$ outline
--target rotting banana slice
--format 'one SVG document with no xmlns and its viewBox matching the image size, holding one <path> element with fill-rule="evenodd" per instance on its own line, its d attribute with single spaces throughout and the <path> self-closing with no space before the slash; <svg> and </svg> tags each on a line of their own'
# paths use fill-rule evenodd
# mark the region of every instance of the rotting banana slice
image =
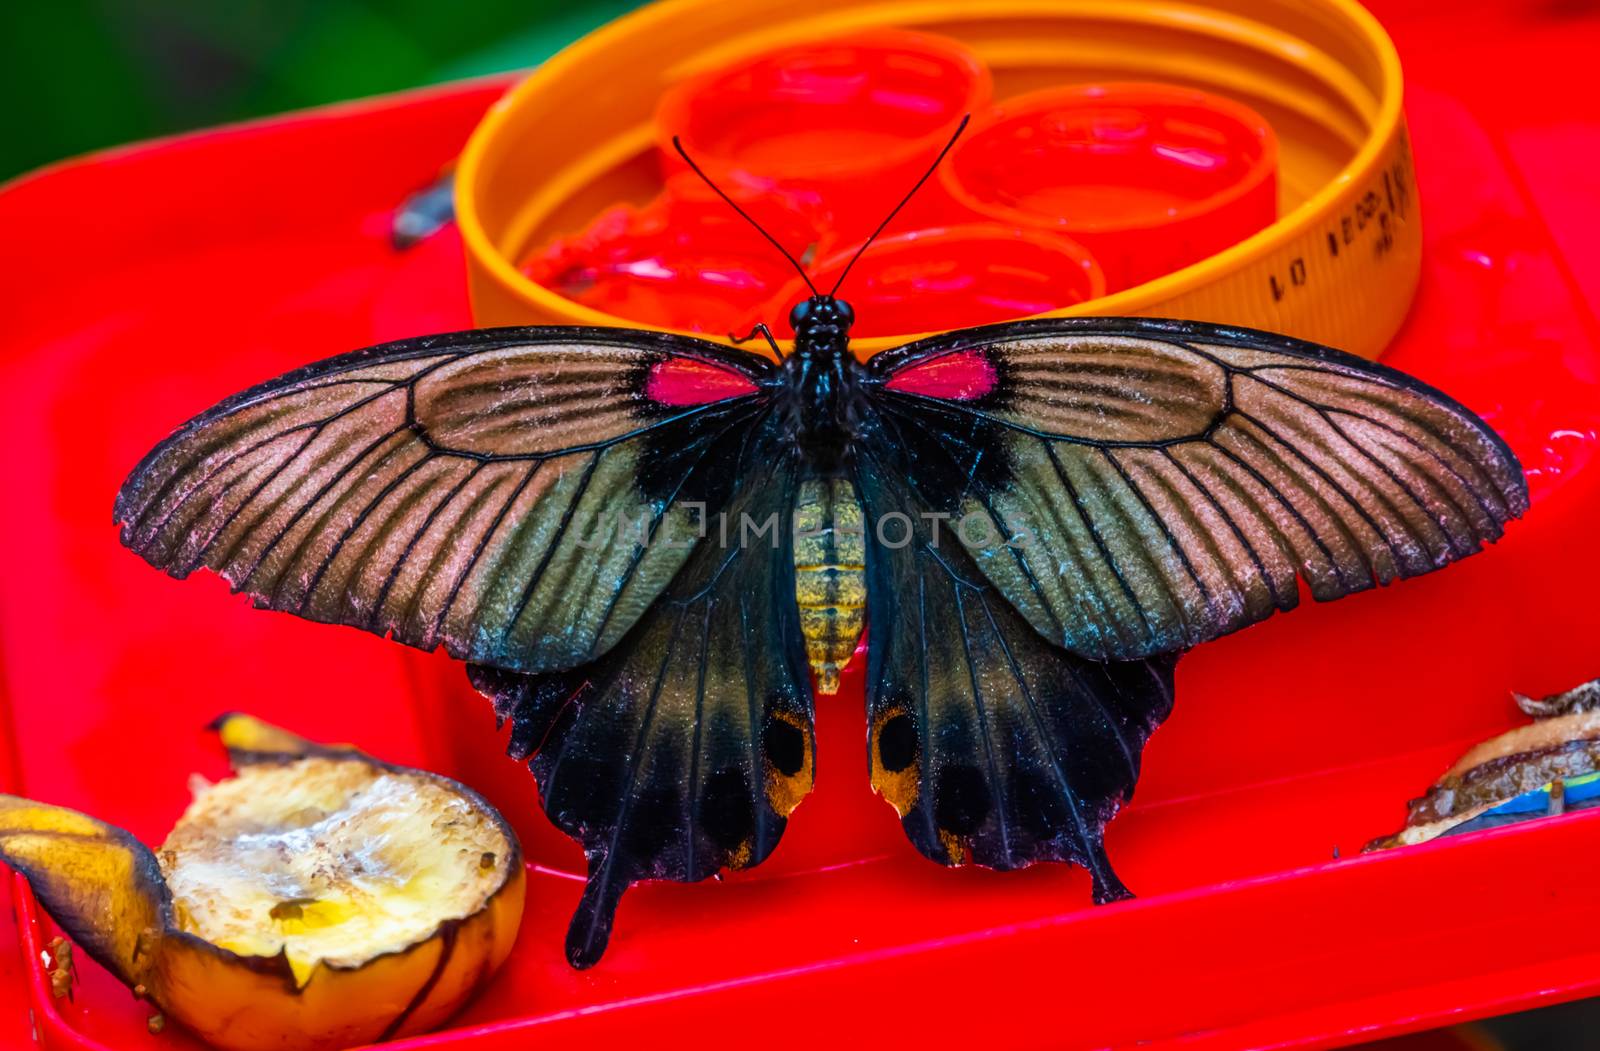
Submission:
<svg viewBox="0 0 1600 1051">
<path fill-rule="evenodd" d="M 442 776 L 378 762 L 348 746 L 320 746 L 244 715 L 217 723 L 237 776 L 201 789 L 158 852 L 152 852 L 123 830 L 70 810 L 0 794 L 0 857 L 28 879 L 38 900 L 84 950 L 150 1003 L 218 1047 L 240 1051 L 337 1048 L 421 1032 L 440 1025 L 504 961 L 515 941 L 526 882 L 517 839 L 502 817 L 472 790 Z"/>
</svg>

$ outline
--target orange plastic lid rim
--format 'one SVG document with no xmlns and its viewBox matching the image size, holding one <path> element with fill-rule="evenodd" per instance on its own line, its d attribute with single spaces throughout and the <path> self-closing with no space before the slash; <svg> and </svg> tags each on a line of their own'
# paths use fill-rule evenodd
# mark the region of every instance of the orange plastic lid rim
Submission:
<svg viewBox="0 0 1600 1051">
<path fill-rule="evenodd" d="M 640 9 L 573 45 L 538 69 L 494 107 L 468 142 L 457 175 L 457 213 L 466 249 L 473 315 L 480 324 L 577 324 L 646 327 L 577 304 L 527 279 L 511 261 L 531 245 L 572 229 L 613 201 L 643 196 L 658 186 L 650 117 L 668 87 L 759 51 L 845 32 L 892 26 L 951 36 L 976 50 L 994 72 L 996 95 L 1002 101 L 1038 87 L 1084 81 L 1161 80 L 1236 98 L 1260 112 L 1277 131 L 1280 145 L 1279 219 L 1265 229 L 1189 267 L 1053 314 L 1166 316 L 1268 329 L 1375 357 L 1403 323 L 1420 271 L 1420 237 L 1415 186 L 1401 109 L 1401 72 L 1392 43 L 1372 16 L 1352 0 L 1207 0 L 1203 2 L 1008 0 L 976 5 L 960 0 L 818 0 L 799 6 L 766 0 L 666 0 Z M 863 357 L 917 335 L 858 340 Z"/>
</svg>

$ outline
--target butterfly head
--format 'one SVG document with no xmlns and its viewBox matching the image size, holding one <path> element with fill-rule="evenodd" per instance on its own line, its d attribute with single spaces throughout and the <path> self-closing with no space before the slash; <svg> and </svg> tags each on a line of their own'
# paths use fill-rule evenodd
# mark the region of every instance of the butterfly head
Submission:
<svg viewBox="0 0 1600 1051">
<path fill-rule="evenodd" d="M 847 301 L 828 295 L 818 294 L 797 303 L 790 313 L 790 325 L 795 333 L 797 348 L 810 348 L 815 350 L 832 349 L 842 350 L 848 339 L 849 330 L 855 319 L 853 308 Z"/>
</svg>

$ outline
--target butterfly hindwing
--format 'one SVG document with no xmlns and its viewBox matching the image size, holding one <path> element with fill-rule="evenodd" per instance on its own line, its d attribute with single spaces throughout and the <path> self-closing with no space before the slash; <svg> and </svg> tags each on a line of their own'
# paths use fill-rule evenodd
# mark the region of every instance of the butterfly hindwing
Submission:
<svg viewBox="0 0 1600 1051">
<path fill-rule="evenodd" d="M 979 568 L 1041 634 L 1082 655 L 1101 660 L 1126 660 L 1185 649 L 1296 605 L 1298 576 L 1321 601 L 1429 571 L 1480 549 L 1528 506 L 1525 482 L 1513 453 L 1481 420 L 1442 394 L 1387 367 L 1286 337 L 1204 324 L 1121 318 L 1073 318 L 1030 321 L 960 331 L 886 352 L 870 361 L 875 404 L 891 439 L 916 452 L 906 467 L 914 487 L 934 512 L 950 515 Z"/>
<path fill-rule="evenodd" d="M 231 398 L 181 428 L 153 450 L 125 481 L 114 512 L 125 544 L 174 577 L 208 566 L 265 607 L 373 631 L 428 650 L 443 645 L 452 656 L 530 672 L 571 667 L 603 653 L 623 635 L 682 565 L 690 545 L 653 542 L 654 538 L 689 537 L 727 495 L 724 436 L 749 424 L 766 404 L 767 361 L 684 337 L 624 330 L 539 328 L 482 330 L 386 344 L 309 366 Z"/>
<path fill-rule="evenodd" d="M 617 903 L 630 884 L 647 879 L 690 881 L 761 863 L 775 847 L 789 814 L 810 789 L 815 759 L 811 685 L 796 607 L 790 516 L 797 484 L 793 449 L 779 448 L 769 421 L 733 461 L 739 482 L 728 506 L 666 591 L 620 643 L 596 662 L 567 672 L 528 677 L 474 666 L 472 680 L 513 724 L 510 752 L 530 761 L 546 811 L 556 825 L 583 844 L 589 865 L 588 884 L 569 931 L 567 953 L 574 966 L 590 966 L 605 949 Z"/>
<path fill-rule="evenodd" d="M 1097 902 L 1127 896 L 1104 854 L 1102 829 L 1134 789 L 1144 742 L 1171 709 L 1174 656 L 1106 664 L 1084 659 L 1044 640 L 978 571 L 966 549 L 905 482 L 905 466 L 893 445 L 867 440 L 858 461 L 857 481 L 866 511 L 870 644 L 867 672 L 869 757 L 874 788 L 896 807 L 909 838 L 923 854 L 946 865 L 975 864 L 1007 870 L 1046 860 L 1074 862 L 1090 870 Z"/>
</svg>

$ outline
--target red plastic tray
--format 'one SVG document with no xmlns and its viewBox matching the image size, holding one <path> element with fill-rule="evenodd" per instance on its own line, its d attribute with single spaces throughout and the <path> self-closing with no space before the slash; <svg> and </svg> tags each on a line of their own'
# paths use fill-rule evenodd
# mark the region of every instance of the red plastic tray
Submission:
<svg viewBox="0 0 1600 1051">
<path fill-rule="evenodd" d="M 172 426 L 225 394 L 302 362 L 380 340 L 468 326 L 459 244 L 449 230 L 404 254 L 387 245 L 389 210 L 451 158 L 503 82 L 483 82 L 330 109 L 93 156 L 22 180 L 1 192 L 0 414 L 7 440 L 0 466 L 0 786 L 92 812 L 158 842 L 186 802 L 188 774 L 223 775 L 224 761 L 201 725 L 223 709 L 247 710 L 317 738 L 356 741 L 379 756 L 445 771 L 483 789 L 519 826 L 532 866 L 522 939 L 507 967 L 447 1032 L 388 1046 L 506 1048 L 567 1038 L 599 1046 L 804 1037 L 809 1042 L 1218 1048 L 1332 1045 L 1599 991 L 1600 812 L 1579 813 L 1374 856 L 1355 854 L 1467 745 L 1520 722 L 1506 691 L 1547 692 L 1600 673 L 1600 562 L 1594 557 L 1600 468 L 1589 464 L 1600 428 L 1600 331 L 1585 299 L 1600 293 L 1595 203 L 1579 174 L 1600 163 L 1600 129 L 1585 109 L 1600 21 L 1572 7 L 1503 4 L 1381 8 L 1406 60 L 1427 245 L 1425 277 L 1412 320 L 1387 359 L 1456 395 L 1500 427 L 1530 470 L 1535 506 L 1491 552 L 1430 577 L 1291 614 L 1200 649 L 1179 666 L 1177 712 L 1150 744 L 1135 804 L 1109 827 L 1109 850 L 1140 900 L 1093 909 L 1083 873 L 1057 865 L 1012 874 L 944 870 L 914 855 L 889 807 L 868 791 L 860 695 L 825 700 L 818 713 L 819 780 L 769 864 L 719 883 L 641 886 L 622 903 L 610 952 L 595 970 L 574 973 L 562 960 L 562 930 L 581 889 L 579 852 L 536 809 L 531 776 L 503 756 L 488 710 L 453 664 L 362 635 L 253 611 L 214 577 L 174 583 L 118 547 L 109 512 L 123 473 Z M 88 960 L 72 1001 L 51 1000 L 37 958 L 51 931 L 18 879 L 0 882 L 15 898 L 19 955 L 0 943 L 0 1045 L 36 1030 L 47 1048 L 189 1048 L 183 1033 L 145 1034 L 145 1009 Z"/>
</svg>

